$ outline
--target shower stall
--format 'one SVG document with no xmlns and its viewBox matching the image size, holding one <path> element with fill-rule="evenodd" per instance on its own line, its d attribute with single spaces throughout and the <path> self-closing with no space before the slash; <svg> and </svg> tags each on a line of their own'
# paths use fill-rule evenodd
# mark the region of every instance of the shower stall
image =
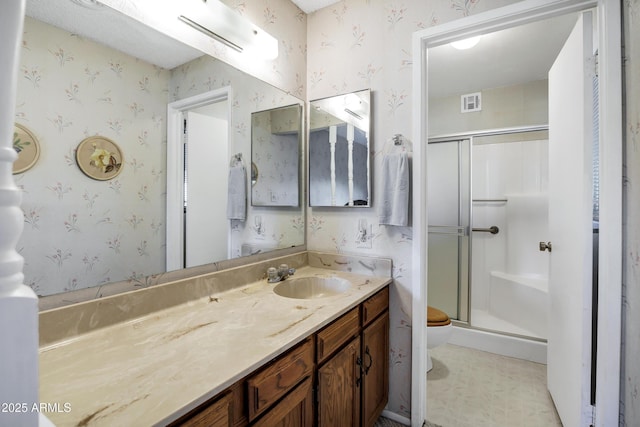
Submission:
<svg viewBox="0 0 640 427">
<path fill-rule="evenodd" d="M 543 340 L 547 338 L 548 288 L 548 256 L 539 250 L 540 241 L 548 236 L 548 133 L 546 125 L 466 133 L 430 138 L 427 151 L 428 195 L 428 304 L 446 312 L 458 325 L 536 340 Z"/>
</svg>

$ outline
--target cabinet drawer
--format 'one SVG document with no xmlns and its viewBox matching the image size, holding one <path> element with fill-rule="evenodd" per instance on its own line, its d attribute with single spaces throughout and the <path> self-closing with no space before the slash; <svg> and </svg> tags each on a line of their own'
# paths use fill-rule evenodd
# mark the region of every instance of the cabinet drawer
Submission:
<svg viewBox="0 0 640 427">
<path fill-rule="evenodd" d="M 379 314 L 388 309 L 389 305 L 389 290 L 388 286 L 382 290 L 377 293 L 373 296 L 368 299 L 362 304 L 363 310 L 363 326 L 367 325 L 376 318 Z"/>
<path fill-rule="evenodd" d="M 311 338 L 278 358 L 271 364 L 247 379 L 248 392 L 249 420 L 253 420 L 303 379 L 312 374 L 313 370 L 313 346 Z"/>
<path fill-rule="evenodd" d="M 207 403 L 205 408 L 198 412 L 194 415 L 178 424 L 182 427 L 227 427 L 231 426 L 232 405 L 232 393 L 227 391 L 223 396 L 218 398 L 212 403 Z"/>
<path fill-rule="evenodd" d="M 317 362 L 320 363 L 359 333 L 359 307 L 356 307 L 317 333 Z"/>
</svg>

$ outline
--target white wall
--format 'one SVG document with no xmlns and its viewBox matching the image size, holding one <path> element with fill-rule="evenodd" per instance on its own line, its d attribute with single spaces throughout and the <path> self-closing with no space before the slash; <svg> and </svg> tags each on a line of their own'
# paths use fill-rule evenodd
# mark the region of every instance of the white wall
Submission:
<svg viewBox="0 0 640 427">
<path fill-rule="evenodd" d="M 437 135 L 479 130 L 501 128 L 517 126 L 540 125 L 548 123 L 548 80 L 540 80 L 519 85 L 494 88 L 486 88 L 481 91 L 482 99 L 482 110 L 477 112 L 461 113 L 460 108 L 461 101 L 459 95 L 429 100 L 429 131 L 431 135 Z"/>
<path fill-rule="evenodd" d="M 497 235 L 477 232 L 473 234 L 472 255 L 472 309 L 486 310 L 490 290 L 491 270 L 526 276 L 538 275 L 544 277 L 548 276 L 548 256 L 538 250 L 538 242 L 545 239 L 548 231 L 547 208 L 548 168 L 548 140 L 513 142 L 476 145 L 473 149 L 473 199 L 506 199 L 506 202 L 473 202 L 473 227 L 484 228 L 495 225 L 501 230 Z"/>
</svg>

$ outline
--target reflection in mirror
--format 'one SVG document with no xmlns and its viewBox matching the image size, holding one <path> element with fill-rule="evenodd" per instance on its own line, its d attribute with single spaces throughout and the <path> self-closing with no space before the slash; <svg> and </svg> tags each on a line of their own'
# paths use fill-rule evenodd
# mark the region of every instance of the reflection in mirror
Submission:
<svg viewBox="0 0 640 427">
<path fill-rule="evenodd" d="M 76 291 L 71 298 L 68 293 L 55 298 L 60 304 L 153 285 L 162 282 L 166 276 L 167 178 L 167 103 L 222 87 L 231 87 L 233 91 L 229 154 L 241 152 L 246 160 L 250 159 L 250 118 L 252 112 L 302 102 L 278 89 L 211 57 L 173 55 L 171 45 L 184 46 L 161 35 L 147 39 L 163 41 L 162 47 L 147 46 L 160 60 L 141 59 L 91 40 L 91 34 L 82 35 L 26 17 L 17 93 L 16 122 L 28 128 L 40 140 L 41 152 L 37 162 L 28 171 L 14 175 L 15 182 L 23 191 L 24 230 L 17 246 L 25 261 L 25 282 L 40 296 Z M 283 247 L 304 245 L 304 217 L 302 209 L 292 209 L 285 212 L 255 212 L 249 208 L 245 223 L 225 221 L 232 244 L 218 255 L 198 262 L 213 262 Z M 123 158 L 120 175 L 109 180 L 92 180 L 80 170 L 75 161 L 75 148 L 85 138 L 98 135 L 113 140 L 121 150 Z M 89 13 L 100 14 L 110 11 L 102 26 L 115 25 L 135 33 L 150 33 L 150 29 L 130 20 L 123 24 L 112 10 L 105 6 Z M 211 187 L 220 193 L 210 197 L 226 199 L 227 189 L 213 183 Z M 59 6 L 86 9 L 68 0 Z M 57 15 L 76 16 L 75 10 L 66 10 Z M 173 63 L 176 57 L 189 61 L 182 65 Z M 108 289 L 102 285 L 119 282 Z M 255 231 L 255 224 L 260 224 L 259 233 Z M 163 63 L 161 56 L 172 59 Z M 33 0 L 38 5 L 47 3 Z"/>
<path fill-rule="evenodd" d="M 253 206 L 287 206 L 292 207 L 299 206 L 299 163 L 302 132 L 302 105 L 291 105 L 291 106 L 251 113 L 251 149 L 252 171 L 252 191 L 251 200 Z M 257 173 L 260 169 L 260 181 L 257 180 Z"/>
<path fill-rule="evenodd" d="M 322 207 L 359 206 L 366 207 L 370 206 L 369 147 L 370 133 L 370 89 L 317 100 L 310 101 L 309 168 L 309 194 L 310 206 Z"/>
</svg>

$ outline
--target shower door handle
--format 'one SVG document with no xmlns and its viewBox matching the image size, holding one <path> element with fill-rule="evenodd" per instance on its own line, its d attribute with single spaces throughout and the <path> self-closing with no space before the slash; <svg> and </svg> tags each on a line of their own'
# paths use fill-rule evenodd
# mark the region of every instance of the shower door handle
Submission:
<svg viewBox="0 0 640 427">
<path fill-rule="evenodd" d="M 553 251 L 552 250 L 552 246 L 551 242 L 539 242 L 539 249 L 542 253 L 543 252 L 546 250 L 549 252 Z"/>
</svg>

